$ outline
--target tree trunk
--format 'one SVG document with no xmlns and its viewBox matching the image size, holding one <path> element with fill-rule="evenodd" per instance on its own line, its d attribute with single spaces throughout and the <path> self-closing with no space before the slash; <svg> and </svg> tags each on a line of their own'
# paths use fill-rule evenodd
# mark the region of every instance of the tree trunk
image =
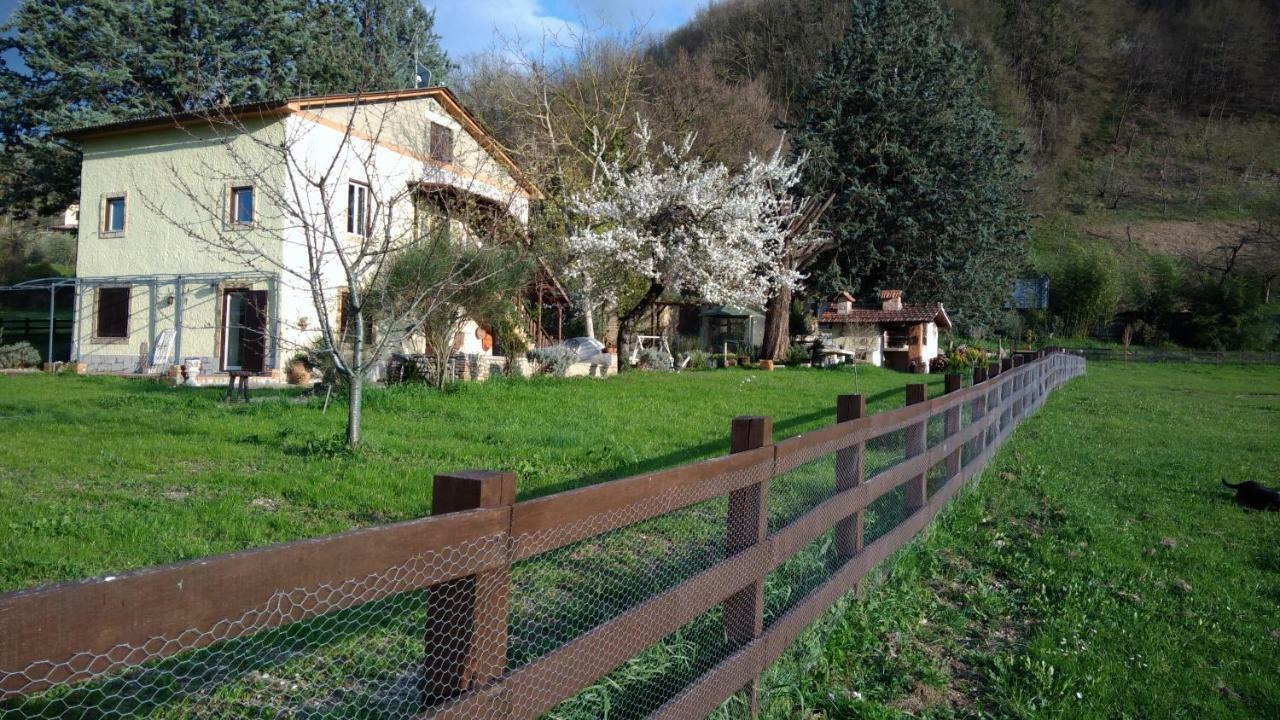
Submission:
<svg viewBox="0 0 1280 720">
<path fill-rule="evenodd" d="M 348 380 L 349 388 L 348 420 L 347 425 L 347 443 L 350 448 L 355 448 L 360 442 L 361 430 L 364 369 L 363 360 L 364 317 L 360 309 L 356 308 L 354 313 L 355 335 L 353 343 L 351 370 Z"/>
<path fill-rule="evenodd" d="M 584 288 L 582 295 L 582 309 L 584 313 L 585 327 L 585 332 L 587 336 L 595 339 L 594 315 L 589 282 Z"/>
<path fill-rule="evenodd" d="M 349 377 L 349 401 L 346 440 L 349 447 L 353 448 L 359 445 L 361 434 L 363 379 L 358 373 Z"/>
<path fill-rule="evenodd" d="M 761 351 L 761 358 L 778 362 L 786 359 L 790 343 L 790 310 L 793 294 L 791 288 L 779 288 L 767 301 L 765 311 L 763 345 Z"/>
<path fill-rule="evenodd" d="M 636 322 L 661 295 L 664 289 L 662 284 L 652 283 L 640 301 L 630 310 L 619 318 L 616 340 L 617 340 L 619 372 L 628 367 L 629 349 L 627 340 Z"/>
</svg>

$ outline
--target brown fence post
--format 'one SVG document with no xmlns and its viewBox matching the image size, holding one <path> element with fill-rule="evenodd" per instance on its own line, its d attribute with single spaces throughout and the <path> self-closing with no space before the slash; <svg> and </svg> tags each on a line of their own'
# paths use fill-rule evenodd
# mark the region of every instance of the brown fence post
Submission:
<svg viewBox="0 0 1280 720">
<path fill-rule="evenodd" d="M 1026 377 L 1025 373 L 1020 373 L 1012 382 L 1012 392 L 1014 396 L 1012 407 L 1011 417 L 1015 420 L 1021 416 L 1023 408 L 1023 400 L 1021 394 L 1026 385 Z M 1022 356 L 1018 355 L 1012 358 L 1014 369 L 1022 368 L 1024 360 Z"/>
<path fill-rule="evenodd" d="M 921 421 L 905 427 L 904 461 L 908 461 L 926 451 L 928 418 L 926 413 Z M 908 512 L 913 512 L 927 504 L 927 483 L 928 469 L 926 468 L 923 472 L 907 481 L 906 490 L 906 505 Z M 927 400 L 927 384 L 907 384 L 906 389 L 906 405 L 921 404 Z"/>
<path fill-rule="evenodd" d="M 1000 402 L 1003 396 L 1003 391 L 997 379 L 1001 373 L 1002 364 L 998 361 L 988 365 L 988 378 L 993 384 L 992 388 L 985 394 L 986 400 L 986 415 L 996 411 L 996 417 L 992 426 L 988 431 L 989 439 L 994 439 L 1000 429 Z M 985 445 L 991 442 L 984 442 Z"/>
<path fill-rule="evenodd" d="M 859 442 L 851 447 L 838 451 L 836 458 L 836 492 L 841 492 L 852 488 L 862 483 L 864 478 L 865 442 Z M 849 518 L 841 520 L 835 525 L 834 538 L 837 558 L 842 561 L 849 559 L 862 549 L 863 535 L 863 512 L 859 511 Z M 866 398 L 860 394 L 837 396 L 837 422 L 844 422 L 861 418 L 866 416 Z"/>
<path fill-rule="evenodd" d="M 423 704 L 429 708 L 501 676 L 506 669 L 508 609 L 510 589 L 510 567 L 503 567 L 431 586 L 426 593 L 425 661 L 422 682 Z M 516 477 L 514 473 L 475 470 L 434 476 L 432 516 L 480 508 L 510 507 L 515 503 Z"/>
<path fill-rule="evenodd" d="M 767 539 L 768 526 L 768 479 L 762 482 L 730 492 L 728 500 L 727 535 L 726 555 L 731 556 Z M 725 600 L 723 618 L 726 634 L 731 641 L 744 645 L 757 637 L 763 632 L 764 604 L 763 577 Z M 772 445 L 772 418 L 759 416 L 746 416 L 733 419 L 731 430 L 731 453 L 737 453 Z M 754 679 L 744 688 L 752 717 L 756 717 L 759 710 L 758 684 Z"/>
<path fill-rule="evenodd" d="M 961 419 L 961 407 L 958 405 L 946 411 L 944 422 L 945 435 L 950 438 L 960 431 Z M 945 463 L 945 479 L 948 481 L 956 476 L 959 472 L 961 461 L 961 448 L 957 447 L 954 451 L 947 456 Z M 945 393 L 949 394 L 961 390 L 962 380 L 960 374 L 948 374 L 945 378 Z"/>
<path fill-rule="evenodd" d="M 982 421 L 985 415 L 987 400 L 987 395 L 985 391 L 977 395 L 972 404 L 971 417 L 971 423 L 976 424 Z M 973 454 L 976 458 L 985 448 L 986 434 L 985 431 L 974 437 Z M 973 385 L 978 386 L 987 381 L 987 368 L 978 367 L 973 370 Z"/>
</svg>

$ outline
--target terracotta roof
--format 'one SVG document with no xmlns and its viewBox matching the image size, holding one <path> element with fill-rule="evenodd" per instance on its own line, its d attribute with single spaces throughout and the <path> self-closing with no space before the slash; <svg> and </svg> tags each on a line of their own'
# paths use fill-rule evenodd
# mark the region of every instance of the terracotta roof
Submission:
<svg viewBox="0 0 1280 720">
<path fill-rule="evenodd" d="M 543 197 L 538 189 L 474 115 L 463 106 L 451 90 L 444 86 L 357 94 L 341 94 L 318 96 L 301 96 L 275 99 L 175 113 L 154 115 L 83 127 L 62 129 L 53 134 L 67 139 L 81 141 L 94 137 L 165 128 L 182 128 L 184 123 L 196 123 L 252 117 L 281 116 L 311 108 L 358 103 L 367 104 L 391 102 L 429 97 L 440 103 L 464 128 L 477 142 L 508 168 L 516 182 L 535 199 Z"/>
<path fill-rule="evenodd" d="M 820 318 L 820 322 L 838 324 L 871 324 L 906 323 L 910 324 L 935 321 L 944 329 L 951 329 L 951 323 L 943 307 L 940 303 L 925 305 L 905 305 L 899 310 L 887 310 L 876 308 L 854 308 L 848 313 L 824 312 Z"/>
</svg>

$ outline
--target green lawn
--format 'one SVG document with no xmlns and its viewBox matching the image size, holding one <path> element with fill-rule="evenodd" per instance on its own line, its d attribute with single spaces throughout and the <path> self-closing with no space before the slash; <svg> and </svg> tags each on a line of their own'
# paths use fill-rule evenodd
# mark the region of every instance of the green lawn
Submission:
<svg viewBox="0 0 1280 720">
<path fill-rule="evenodd" d="M 155 383 L 106 377 L 0 376 L 0 590 L 93 575 L 428 515 L 433 473 L 478 467 L 518 472 L 521 499 L 727 453 L 730 419 L 745 414 L 773 415 L 777 439 L 834 422 L 835 395 L 859 390 L 869 396 L 873 411 L 903 404 L 902 385 L 920 378 L 872 368 L 820 370 L 786 368 L 771 373 L 737 370 L 658 375 L 634 372 L 604 381 L 545 379 L 460 385 L 444 395 L 416 385 L 368 392 L 364 448 L 349 454 L 341 441 L 345 407 L 339 405 L 322 414 L 319 406 L 286 403 L 284 393 L 257 393 L 267 401 L 225 406 L 221 390 L 176 389 Z M 941 377 L 931 376 L 932 392 L 940 392 Z"/>
<path fill-rule="evenodd" d="M 1272 367 L 1092 364 L 1086 377 L 1073 381 L 1017 432 L 976 487 L 965 492 L 926 536 L 886 565 L 861 601 L 846 601 L 774 667 L 766 685 L 767 717 L 916 717 L 1227 718 L 1280 716 L 1280 514 L 1243 511 L 1231 502 L 1219 479 L 1256 479 L 1280 487 L 1280 369 Z"/>
<path fill-rule="evenodd" d="M 1181 717 L 1280 717 L 1280 514 L 1245 513 L 1230 501 L 1219 478 L 1280 481 L 1280 367 L 1094 363 L 1022 426 L 977 483 L 963 493 L 924 537 L 883 565 L 860 599 L 846 598 L 772 667 L 761 685 L 765 716 L 774 718 Z M 0 580 L 9 588 L 422 515 L 429 506 L 431 473 L 452 468 L 489 467 L 519 471 L 523 498 L 725 452 L 729 419 L 740 414 L 773 414 L 778 438 L 830 423 L 834 395 L 855 390 L 852 371 L 784 370 L 770 374 L 738 370 L 666 375 L 634 374 L 606 381 L 554 380 L 466 385 L 444 395 L 417 387 L 371 392 L 366 447 L 355 455 L 341 450 L 341 411 L 276 401 L 223 407 L 217 391 L 190 391 L 108 378 L 0 377 L 0 553 Z M 722 498 L 526 562 L 513 572 L 512 664 L 520 664 L 719 559 L 725 511 Z M 359 610 L 275 631 L 251 644 L 274 650 L 256 671 L 204 692 L 144 698 L 120 716 L 180 718 L 199 706 L 229 716 L 267 700 L 301 708 L 342 684 L 352 699 L 323 717 L 376 717 L 382 709 L 348 687 L 356 676 L 375 689 L 420 657 L 422 604 L 410 597 L 402 603 L 374 603 L 375 630 L 333 637 L 331 631 Z M 558 708 L 554 718 L 639 717 L 726 652 L 717 609 L 703 615 Z M 829 533 L 770 576 L 766 586 L 766 623 L 771 622 L 831 569 Z M 770 500 L 770 527 L 829 492 L 832 459 L 825 457 L 775 481 Z M 856 383 L 878 410 L 902 404 L 902 385 L 917 377 L 862 369 Z M 894 522 L 893 494 L 869 513 L 869 535 Z M 60 716 L 57 702 L 28 708 L 43 717 Z M 731 701 L 718 715 L 739 717 L 741 707 Z M 70 706 L 99 691 L 73 690 Z M 271 677 L 298 680 L 286 694 Z"/>
</svg>

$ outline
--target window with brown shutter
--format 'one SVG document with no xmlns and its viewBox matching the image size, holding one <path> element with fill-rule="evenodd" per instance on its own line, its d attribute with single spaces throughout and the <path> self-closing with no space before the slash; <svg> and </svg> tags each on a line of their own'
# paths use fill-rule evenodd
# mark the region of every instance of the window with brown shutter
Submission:
<svg viewBox="0 0 1280 720">
<path fill-rule="evenodd" d="M 430 157 L 434 160 L 449 163 L 453 162 L 453 134 L 451 128 L 432 122 L 430 126 Z"/>
<path fill-rule="evenodd" d="M 104 287 L 97 290 L 97 319 L 96 336 L 100 338 L 128 338 L 129 305 L 130 301 L 130 287 Z"/>
</svg>

